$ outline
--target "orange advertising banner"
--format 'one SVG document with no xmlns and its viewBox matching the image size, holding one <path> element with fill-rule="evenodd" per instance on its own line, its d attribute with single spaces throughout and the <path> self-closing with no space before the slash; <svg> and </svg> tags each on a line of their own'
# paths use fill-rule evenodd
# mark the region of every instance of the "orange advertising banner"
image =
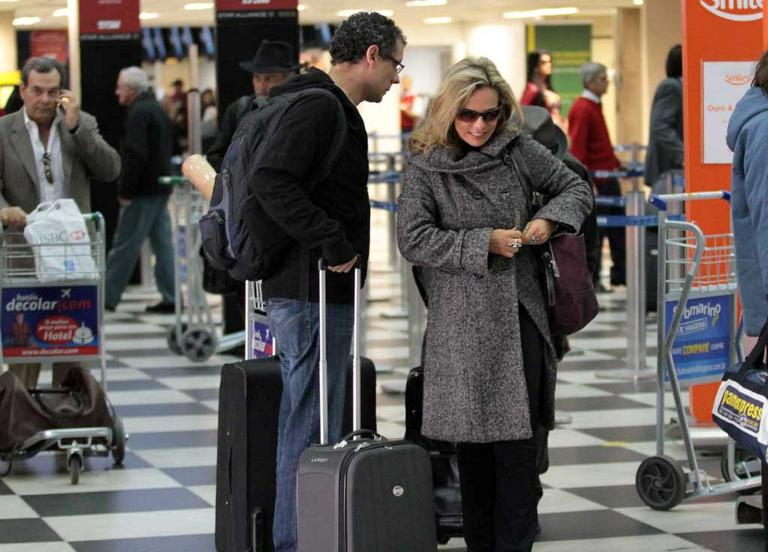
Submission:
<svg viewBox="0 0 768 552">
<path fill-rule="evenodd" d="M 763 44 L 763 0 L 683 0 L 684 106 L 685 165 L 686 188 L 688 192 L 730 190 L 731 155 L 725 143 L 727 123 L 736 101 L 748 90 L 755 63 L 761 55 Z M 688 202 L 687 211 L 689 219 L 695 222 L 708 234 L 729 232 L 730 213 L 726 203 L 715 201 Z"/>
</svg>

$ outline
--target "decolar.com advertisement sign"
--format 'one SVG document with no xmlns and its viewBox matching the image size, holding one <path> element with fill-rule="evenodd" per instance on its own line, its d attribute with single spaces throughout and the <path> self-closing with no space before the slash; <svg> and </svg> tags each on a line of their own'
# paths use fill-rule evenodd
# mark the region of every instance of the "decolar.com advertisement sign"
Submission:
<svg viewBox="0 0 768 552">
<path fill-rule="evenodd" d="M 93 285 L 66 287 L 29 287 L 3 288 L 2 293 L 2 309 L 0 320 L 2 335 L 3 358 L 7 360 L 30 357 L 96 355 L 99 351 L 98 316 L 98 287 Z"/>
</svg>

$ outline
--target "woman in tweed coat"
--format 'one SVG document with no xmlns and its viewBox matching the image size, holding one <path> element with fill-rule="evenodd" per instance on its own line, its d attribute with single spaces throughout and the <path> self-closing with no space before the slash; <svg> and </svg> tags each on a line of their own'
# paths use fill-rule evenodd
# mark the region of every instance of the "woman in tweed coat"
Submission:
<svg viewBox="0 0 768 552">
<path fill-rule="evenodd" d="M 544 243 L 555 231 L 576 232 L 592 206 L 591 188 L 538 143 L 519 134 L 520 109 L 510 88 L 489 59 L 468 57 L 450 68 L 423 126 L 413 134 L 409 143 L 412 154 L 399 201 L 398 244 L 405 259 L 424 268 L 429 298 L 428 324 L 424 360 L 424 411 L 422 432 L 429 438 L 458 442 L 466 541 L 471 552 L 530 551 L 538 525 L 536 507 L 539 495 L 534 432 L 539 425 L 551 430 L 554 420 L 555 360 L 537 266 L 529 244 Z M 530 186 L 548 199 L 546 205 L 530 220 L 523 187 L 510 157 L 510 150 L 519 147 L 531 178 Z"/>
</svg>

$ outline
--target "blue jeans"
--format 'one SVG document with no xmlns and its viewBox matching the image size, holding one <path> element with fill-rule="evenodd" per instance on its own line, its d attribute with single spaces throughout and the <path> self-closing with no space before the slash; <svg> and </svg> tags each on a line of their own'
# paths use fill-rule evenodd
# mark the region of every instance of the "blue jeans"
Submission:
<svg viewBox="0 0 768 552">
<path fill-rule="evenodd" d="M 319 304 L 283 298 L 270 298 L 265 305 L 270 328 L 277 341 L 282 372 L 283 388 L 279 417 L 277 459 L 277 484 L 273 533 L 275 552 L 295 552 L 297 548 L 296 477 L 300 454 L 311 444 L 319 442 Z M 354 316 L 352 305 L 329 304 L 327 311 L 327 343 L 329 410 L 329 438 L 331 442 L 340 441 L 345 397 L 346 376 L 345 371 L 350 350 Z"/>
<path fill-rule="evenodd" d="M 142 245 L 148 236 L 155 256 L 155 265 L 154 270 L 156 282 L 164 303 L 173 303 L 175 299 L 174 254 L 170 222 L 167 206 L 169 196 L 160 195 L 156 196 L 141 196 L 133 198 L 128 206 L 122 206 L 112 247 L 107 260 L 105 294 L 105 306 L 114 308 L 120 301 L 122 294 L 132 275 L 140 255 Z"/>
</svg>

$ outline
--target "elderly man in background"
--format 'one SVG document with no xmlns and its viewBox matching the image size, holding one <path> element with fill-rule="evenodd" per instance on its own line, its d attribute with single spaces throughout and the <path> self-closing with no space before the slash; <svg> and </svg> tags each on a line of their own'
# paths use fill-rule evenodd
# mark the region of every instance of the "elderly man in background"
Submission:
<svg viewBox="0 0 768 552">
<path fill-rule="evenodd" d="M 621 168 L 621 163 L 615 154 L 602 110 L 601 98 L 607 91 L 609 82 L 605 65 L 589 61 L 580 68 L 584 90 L 581 97 L 574 102 L 568 114 L 568 130 L 571 154 L 588 168 L 591 174 L 597 171 L 613 171 Z M 611 227 L 600 231 L 599 243 L 603 242 L 604 237 L 608 237 L 613 265 L 610 272 L 610 282 L 612 286 L 626 285 L 626 251 L 625 232 L 623 228 Z M 621 196 L 621 190 L 618 178 L 595 179 L 597 194 L 603 196 Z M 609 207 L 597 206 L 597 215 L 622 215 L 624 210 L 620 207 Z M 600 271 L 599 262 L 595 277 L 597 285 Z"/>
<path fill-rule="evenodd" d="M 22 228 L 26 223 L 26 215 L 43 202 L 72 197 L 84 213 L 90 211 L 90 178 L 100 181 L 116 180 L 120 170 L 120 159 L 116 151 L 105 142 L 99 132 L 96 120 L 92 115 L 82 111 L 77 100 L 70 91 L 63 88 L 65 73 L 63 66 L 52 58 L 35 57 L 27 61 L 22 70 L 20 92 L 23 103 L 21 110 L 0 118 L 0 221 L 3 226 Z M 15 364 L 11 368 L 28 388 L 36 387 L 39 378 L 40 364 Z M 64 378 L 70 363 L 55 363 L 53 369 L 53 383 L 58 386 Z"/>
<path fill-rule="evenodd" d="M 172 122 L 150 91 L 146 73 L 138 67 L 127 67 L 120 72 L 115 93 L 121 106 L 128 107 L 125 122 L 125 133 L 121 149 L 123 164 L 119 195 L 122 207 L 112 248 L 107 261 L 105 303 L 106 310 L 114 310 L 120 299 L 138 260 L 143 242 L 148 236 L 155 258 L 155 278 L 162 298 L 160 303 L 146 308 L 147 312 L 174 313 L 175 291 L 174 268 L 174 254 L 169 216 L 167 206 L 170 188 L 158 184 L 159 176 L 170 175 L 170 162 L 172 147 Z"/>
</svg>

